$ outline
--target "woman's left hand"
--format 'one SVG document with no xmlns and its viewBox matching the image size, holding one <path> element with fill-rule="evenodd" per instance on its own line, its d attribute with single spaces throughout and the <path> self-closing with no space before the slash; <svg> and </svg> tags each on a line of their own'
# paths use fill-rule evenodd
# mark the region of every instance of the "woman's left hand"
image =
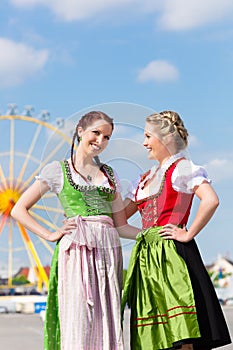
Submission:
<svg viewBox="0 0 233 350">
<path fill-rule="evenodd" d="M 167 224 L 163 226 L 163 227 L 159 232 L 160 236 L 164 238 L 164 239 L 168 239 L 177 240 L 177 241 L 186 243 L 187 242 L 190 240 L 188 236 L 186 227 L 184 224 L 182 228 L 177 226 L 178 225 L 171 224 Z"/>
</svg>

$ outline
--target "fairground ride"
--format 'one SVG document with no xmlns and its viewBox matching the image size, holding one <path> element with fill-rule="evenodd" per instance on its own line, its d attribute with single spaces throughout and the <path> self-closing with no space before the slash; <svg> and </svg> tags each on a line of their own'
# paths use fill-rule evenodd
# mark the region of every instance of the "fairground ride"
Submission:
<svg viewBox="0 0 233 350">
<path fill-rule="evenodd" d="M 34 117 L 34 112 L 32 106 L 26 106 L 21 116 L 17 111 L 17 106 L 9 103 L 6 115 L 0 115 L 0 269 L 3 264 L 6 270 L 6 282 L 0 288 L 13 288 L 12 280 L 15 271 L 23 266 L 30 266 L 34 272 L 37 290 L 47 289 L 48 285 L 48 277 L 45 271 L 42 259 L 50 261 L 54 246 L 46 241 L 33 234 L 18 222 L 11 217 L 11 210 L 22 194 L 33 181 L 40 170 L 45 164 L 55 159 L 62 159 L 69 148 L 70 144 L 70 137 L 64 133 L 65 120 L 58 118 L 52 123 L 49 122 L 50 114 L 46 111 L 42 111 L 38 117 Z M 51 230 L 55 230 L 63 217 L 63 211 L 58 202 L 55 195 L 48 193 L 35 205 L 30 210 L 31 215 L 43 225 Z"/>
</svg>

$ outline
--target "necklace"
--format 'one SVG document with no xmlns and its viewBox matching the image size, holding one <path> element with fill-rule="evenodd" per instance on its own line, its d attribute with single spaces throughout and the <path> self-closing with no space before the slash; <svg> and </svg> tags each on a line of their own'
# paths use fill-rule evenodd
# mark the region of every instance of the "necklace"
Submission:
<svg viewBox="0 0 233 350">
<path fill-rule="evenodd" d="M 89 183 L 92 182 L 92 176 L 88 174 L 85 176 L 81 173 L 79 171 L 75 171 L 84 179 L 84 181 Z"/>
<path fill-rule="evenodd" d="M 79 171 L 75 168 L 73 167 L 72 167 L 74 171 L 80 175 L 84 180 L 85 181 L 89 183 L 91 183 L 93 179 L 93 178 L 90 174 L 84 175 Z"/>
<path fill-rule="evenodd" d="M 92 180 L 92 175 L 91 177 L 88 173 L 87 178 L 87 179 L 90 183 Z"/>
<path fill-rule="evenodd" d="M 91 175 L 87 174 L 88 175 L 83 175 L 83 174 L 79 172 L 81 171 L 77 171 L 77 172 L 86 182 L 91 183 L 93 178 Z"/>
</svg>

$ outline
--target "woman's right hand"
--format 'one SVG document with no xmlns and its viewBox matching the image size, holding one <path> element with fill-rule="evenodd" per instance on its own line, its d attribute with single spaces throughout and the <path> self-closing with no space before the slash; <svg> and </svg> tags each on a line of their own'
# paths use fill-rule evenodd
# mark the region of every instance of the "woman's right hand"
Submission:
<svg viewBox="0 0 233 350">
<path fill-rule="evenodd" d="M 54 232 L 50 233 L 48 237 L 48 241 L 52 242 L 56 242 L 57 241 L 65 235 L 67 234 L 71 234 L 73 229 L 74 229 L 78 226 L 77 225 L 74 219 L 70 218 L 72 219 L 64 219 L 63 221 L 63 225 L 61 228 Z"/>
</svg>

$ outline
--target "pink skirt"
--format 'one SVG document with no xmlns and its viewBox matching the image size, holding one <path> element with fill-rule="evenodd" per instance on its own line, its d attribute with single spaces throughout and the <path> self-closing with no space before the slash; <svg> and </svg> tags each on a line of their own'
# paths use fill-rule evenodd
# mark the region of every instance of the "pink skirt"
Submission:
<svg viewBox="0 0 233 350">
<path fill-rule="evenodd" d="M 94 216 L 84 217 L 79 216 L 75 217 L 78 227 L 69 235 L 64 236 L 59 243 L 58 270 L 58 301 L 59 311 L 61 350 L 119 350 L 123 349 L 123 339 L 120 310 L 121 306 L 122 274 L 122 254 L 119 236 L 117 231 L 113 226 L 112 219 L 107 216 Z"/>
</svg>

